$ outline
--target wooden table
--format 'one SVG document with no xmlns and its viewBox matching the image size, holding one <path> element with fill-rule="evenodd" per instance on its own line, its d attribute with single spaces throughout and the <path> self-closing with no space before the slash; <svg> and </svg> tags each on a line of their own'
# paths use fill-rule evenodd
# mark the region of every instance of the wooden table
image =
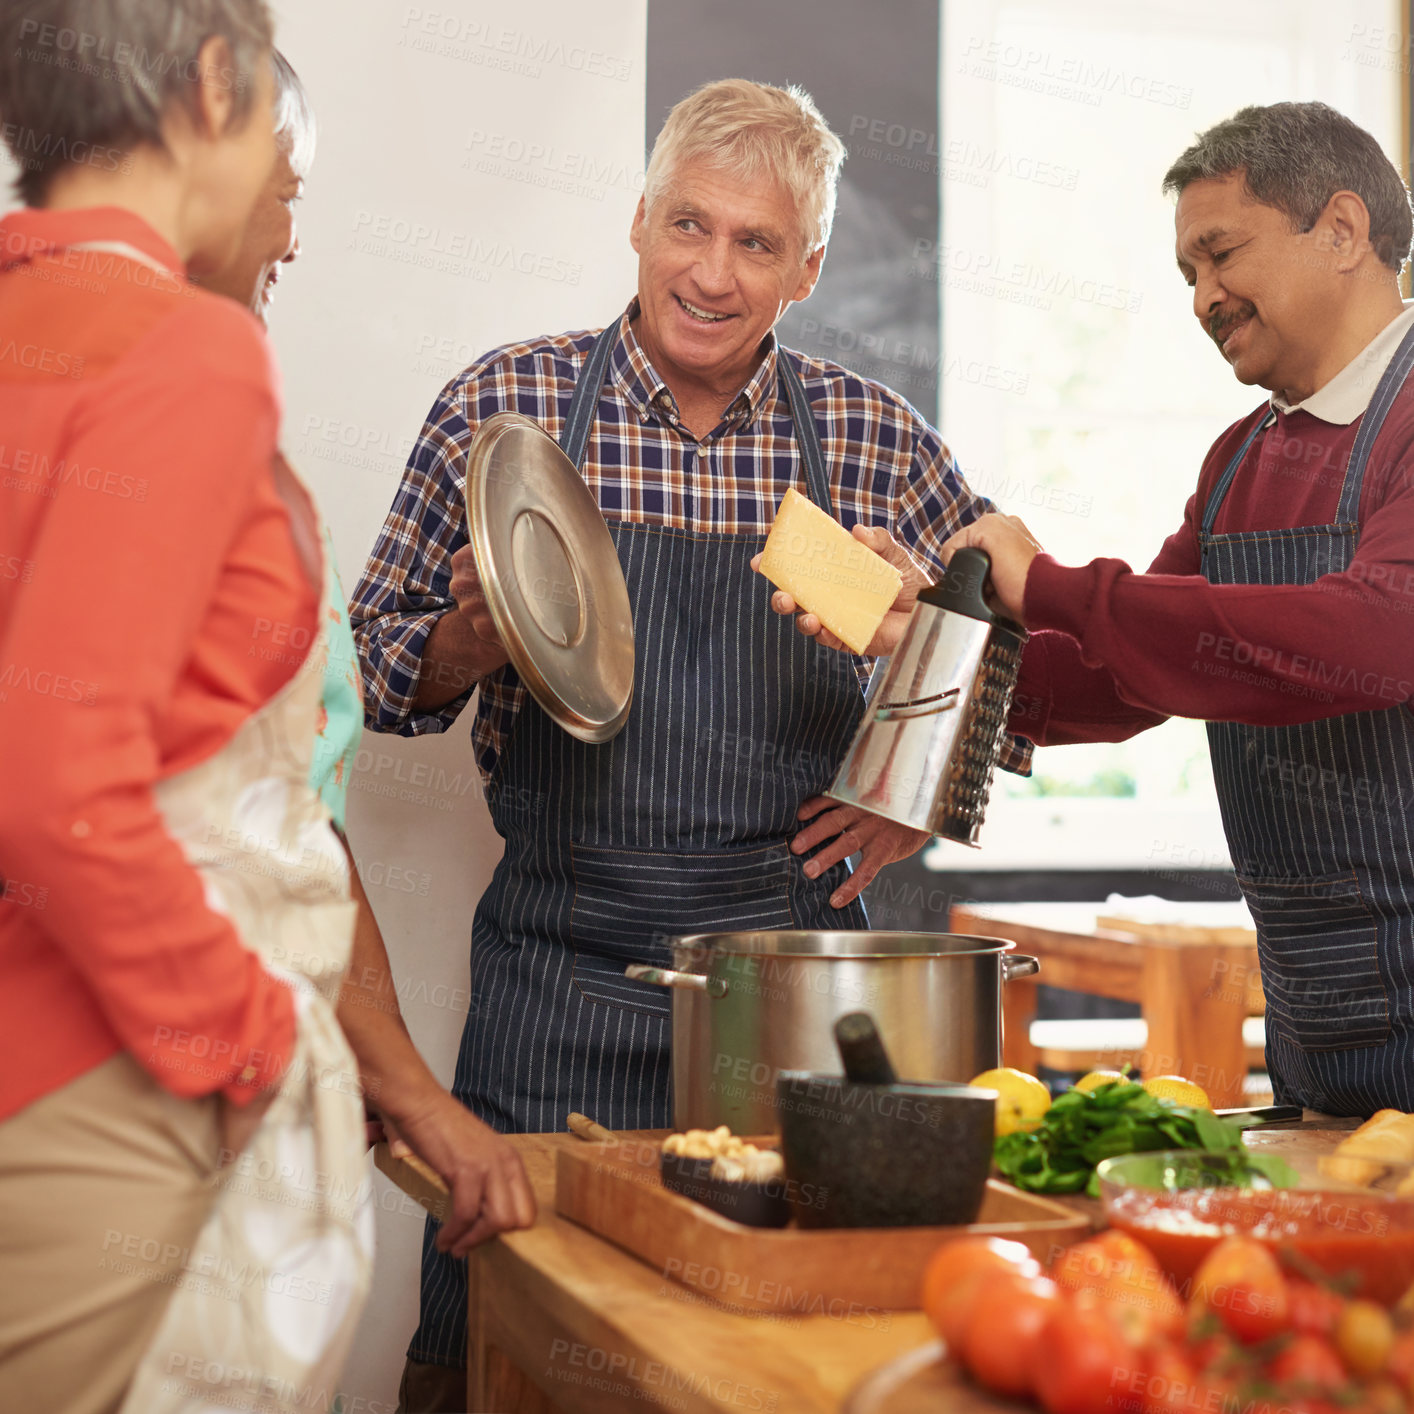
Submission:
<svg viewBox="0 0 1414 1414">
<path fill-rule="evenodd" d="M 524 1135 L 509 1139 L 522 1155 L 540 1207 L 535 1227 L 499 1238 L 475 1250 L 468 1262 L 470 1341 L 468 1409 L 488 1414 L 614 1414 L 625 1409 L 669 1409 L 681 1414 L 838 1414 L 847 1395 L 869 1372 L 931 1341 L 934 1333 L 920 1311 L 866 1311 L 855 1317 L 742 1315 L 664 1278 L 656 1269 L 554 1213 L 554 1158 L 557 1148 L 584 1142 L 569 1135 Z M 1247 1135 L 1247 1144 L 1293 1155 L 1296 1148 L 1326 1151 L 1357 1121 L 1314 1118 L 1310 1124 L 1259 1129 Z M 1098 1204 L 1080 1197 L 1069 1202 L 1101 1224 Z"/>
<path fill-rule="evenodd" d="M 1030 1025 L 1035 1016 L 1037 982 L 1140 1004 L 1147 1027 L 1143 1074 L 1182 1074 L 1205 1089 L 1215 1107 L 1242 1106 L 1246 1064 L 1241 1025 L 1247 1016 L 1265 1014 L 1255 945 L 1147 942 L 1132 934 L 1096 929 L 1095 919 L 1106 911 L 1102 905 L 1069 903 L 954 905 L 950 917 L 950 931 L 1013 940 L 1019 952 L 1033 954 L 1042 961 L 1039 978 L 1013 980 L 1003 989 L 1004 1062 L 1034 1074 L 1038 1058 L 1030 1040 Z"/>
<path fill-rule="evenodd" d="M 502 1237 L 475 1250 L 468 1262 L 470 1339 L 468 1409 L 505 1414 L 591 1414 L 628 1409 L 669 1409 L 678 1414 L 824 1414 L 838 1410 L 845 1395 L 869 1370 L 930 1339 L 930 1328 L 921 1312 L 867 1311 L 851 1316 L 750 1316 L 734 1312 L 664 1277 L 659 1271 L 554 1213 L 554 1154 L 557 1147 L 584 1143 L 571 1135 L 524 1135 L 510 1138 L 522 1155 L 540 1207 L 534 1228 Z"/>
</svg>

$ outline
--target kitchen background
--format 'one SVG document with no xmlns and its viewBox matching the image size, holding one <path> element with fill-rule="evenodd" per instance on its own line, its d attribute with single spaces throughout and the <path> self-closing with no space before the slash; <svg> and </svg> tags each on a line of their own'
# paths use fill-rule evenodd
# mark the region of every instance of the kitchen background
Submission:
<svg viewBox="0 0 1414 1414">
<path fill-rule="evenodd" d="M 270 323 L 286 385 L 285 451 L 312 484 L 333 530 L 347 586 L 355 579 L 393 497 L 407 452 L 439 388 L 488 347 L 531 334 L 600 325 L 622 310 L 635 285 L 627 231 L 641 188 L 645 151 L 670 104 L 698 83 L 727 73 L 807 86 L 850 149 L 834 237 L 818 291 L 783 322 L 786 341 L 889 382 L 939 423 L 973 485 L 1025 519 L 1043 543 L 1071 562 L 1110 553 L 1144 565 L 1179 519 L 1205 447 L 1222 427 L 1255 404 L 1196 329 L 1173 259 L 1171 203 L 1158 192 L 1162 172 L 1196 132 L 1247 102 L 1322 97 L 1373 131 L 1391 152 L 1405 154 L 1409 16 L 1386 0 L 1148 0 L 964 0 L 483 0 L 432 0 L 425 4 L 278 0 L 280 42 L 307 83 L 320 121 L 319 153 L 299 216 L 302 258 L 283 273 Z M 1006 778 L 996 788 L 980 852 L 937 844 L 873 886 L 876 924 L 941 929 L 956 898 L 1102 898 L 1112 890 L 1204 899 L 1231 896 L 1201 727 L 1174 722 L 1134 744 L 1044 753 L 1029 783 Z M 463 728 L 415 740 L 366 735 L 350 799 L 350 837 L 393 956 L 408 1025 L 440 1074 L 449 1079 L 467 999 L 469 918 L 498 855 Z M 421 1212 L 378 1176 L 379 1280 L 344 1381 L 346 1413 L 391 1414 L 404 1345 L 415 1321 Z"/>
</svg>

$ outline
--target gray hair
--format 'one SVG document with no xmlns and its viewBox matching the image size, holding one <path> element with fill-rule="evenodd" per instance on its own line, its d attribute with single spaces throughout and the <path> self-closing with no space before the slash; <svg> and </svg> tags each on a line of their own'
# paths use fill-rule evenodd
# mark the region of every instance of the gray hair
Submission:
<svg viewBox="0 0 1414 1414">
<path fill-rule="evenodd" d="M 1373 136 L 1330 106 L 1312 101 L 1246 107 L 1202 133 L 1168 170 L 1163 181 L 1164 193 L 1180 194 L 1191 182 L 1242 172 L 1251 198 L 1286 213 L 1295 232 L 1310 231 L 1333 195 L 1342 190 L 1358 194 L 1370 213 L 1370 240 L 1380 261 L 1397 274 L 1408 257 L 1414 229 L 1408 188 Z"/>
<path fill-rule="evenodd" d="M 313 165 L 317 140 L 316 120 L 308 94 L 296 71 L 282 52 L 277 48 L 271 53 L 275 80 L 274 113 L 274 131 L 277 142 L 288 152 L 291 167 L 297 177 L 304 179 Z"/>
<path fill-rule="evenodd" d="M 217 76 L 233 90 L 233 124 L 246 120 L 253 100 L 251 78 L 273 44 L 273 25 L 265 0 L 0 0 L 0 133 L 22 171 L 15 184 L 19 195 L 29 205 L 41 204 L 53 175 L 74 161 L 117 171 L 119 159 L 141 145 L 163 146 L 162 124 L 173 102 L 191 105 L 195 97 L 196 61 L 201 47 L 210 37 L 224 37 L 233 53 L 231 70 Z"/>
<path fill-rule="evenodd" d="M 672 108 L 654 145 L 646 172 L 645 201 L 650 207 L 684 164 L 696 160 L 745 181 L 769 174 L 782 183 L 797 205 L 806 256 L 827 243 L 834 215 L 838 181 L 846 150 L 840 140 L 830 129 L 809 94 L 797 85 L 785 89 L 741 79 L 722 79 L 702 86 Z"/>
</svg>

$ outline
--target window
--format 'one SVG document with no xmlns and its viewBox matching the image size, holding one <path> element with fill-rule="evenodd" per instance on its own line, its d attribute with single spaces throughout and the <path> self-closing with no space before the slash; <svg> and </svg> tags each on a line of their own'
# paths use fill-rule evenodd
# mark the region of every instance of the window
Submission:
<svg viewBox="0 0 1414 1414">
<path fill-rule="evenodd" d="M 1402 165 L 1401 72 L 1406 60 L 1396 6 L 1376 2 L 1335 7 L 1314 0 L 1204 0 L 1139 6 L 1117 0 L 1068 0 L 1064 6 L 973 0 L 942 7 L 942 242 L 919 252 L 918 277 L 938 282 L 942 300 L 944 378 L 940 426 L 973 485 L 1025 520 L 1042 544 L 1066 564 L 1115 555 L 1142 570 L 1180 521 L 1206 449 L 1225 426 L 1259 404 L 1263 390 L 1240 386 L 1197 326 L 1173 256 L 1172 200 L 1158 190 L 1164 170 L 1198 132 L 1248 103 L 1319 97 L 1369 129 Z M 1181 859 L 1189 868 L 1227 865 L 1202 724 L 1174 720 L 1123 745 L 1042 750 L 1031 782 L 998 773 L 980 853 L 967 864 L 989 868 L 1144 866 Z"/>
</svg>

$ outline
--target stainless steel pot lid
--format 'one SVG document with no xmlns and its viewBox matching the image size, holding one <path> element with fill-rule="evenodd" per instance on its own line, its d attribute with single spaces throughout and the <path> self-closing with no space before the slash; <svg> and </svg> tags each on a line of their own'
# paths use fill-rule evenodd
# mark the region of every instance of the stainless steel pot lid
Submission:
<svg viewBox="0 0 1414 1414">
<path fill-rule="evenodd" d="M 591 491 L 562 450 L 535 421 L 515 412 L 501 412 L 483 421 L 472 441 L 467 464 L 466 495 L 471 542 L 490 612 L 516 672 L 539 704 L 561 727 L 580 740 L 596 744 L 613 738 L 627 720 L 633 693 L 634 649 L 632 611 L 614 543 Z"/>
</svg>

